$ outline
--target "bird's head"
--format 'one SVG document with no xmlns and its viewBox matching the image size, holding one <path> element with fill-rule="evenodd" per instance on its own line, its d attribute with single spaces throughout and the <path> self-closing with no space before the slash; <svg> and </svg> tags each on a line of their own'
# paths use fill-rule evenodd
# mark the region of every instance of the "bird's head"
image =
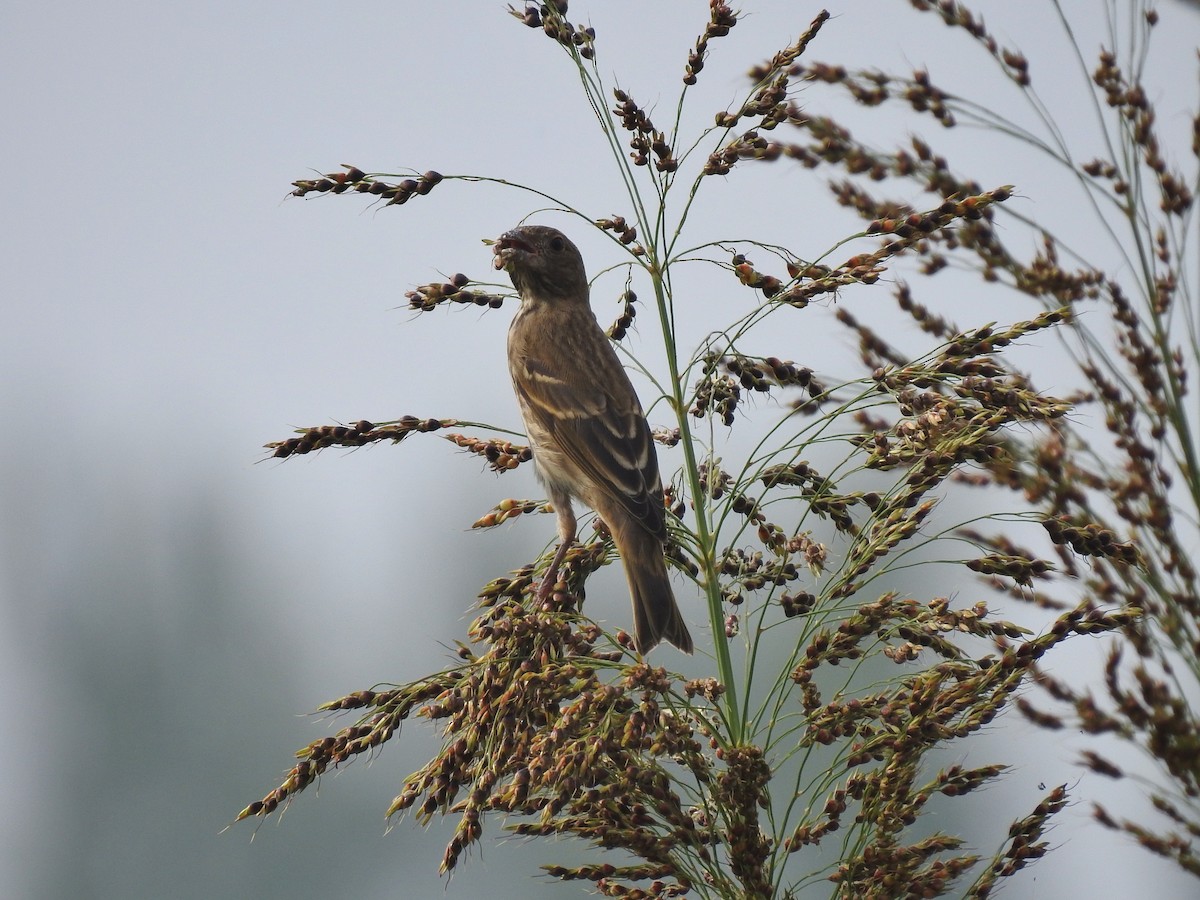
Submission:
<svg viewBox="0 0 1200 900">
<path fill-rule="evenodd" d="M 506 270 L 522 299 L 535 299 L 553 301 L 567 299 L 588 299 L 588 284 L 584 264 L 580 252 L 568 238 L 555 228 L 539 225 L 525 225 L 513 229 L 500 236 L 493 245 L 494 268 Z"/>
</svg>

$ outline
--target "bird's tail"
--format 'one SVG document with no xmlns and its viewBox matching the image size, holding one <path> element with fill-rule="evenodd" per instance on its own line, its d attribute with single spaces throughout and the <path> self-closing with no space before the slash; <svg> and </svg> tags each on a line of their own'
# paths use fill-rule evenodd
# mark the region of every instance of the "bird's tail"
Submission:
<svg viewBox="0 0 1200 900">
<path fill-rule="evenodd" d="M 662 640 L 666 640 L 685 653 L 693 653 L 693 642 L 673 594 L 661 545 L 658 539 L 634 521 L 629 521 L 616 528 L 609 523 L 618 550 L 622 558 L 629 585 L 633 608 L 635 646 L 639 653 L 646 654 Z"/>
</svg>

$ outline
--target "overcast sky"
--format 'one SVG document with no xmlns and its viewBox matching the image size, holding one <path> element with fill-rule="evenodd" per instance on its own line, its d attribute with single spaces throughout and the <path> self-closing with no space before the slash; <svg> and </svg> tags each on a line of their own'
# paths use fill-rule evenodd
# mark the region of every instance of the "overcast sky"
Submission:
<svg viewBox="0 0 1200 900">
<path fill-rule="evenodd" d="M 13 5 L 0 16 L 2 215 L 6 324 L 0 332 L 0 408 L 8 434 L 0 446 L 0 669 L 8 713 L 0 722 L 0 879 L 10 897 L 204 897 L 441 896 L 436 867 L 447 834 L 406 824 L 385 836 L 382 811 L 429 744 L 414 727 L 372 764 L 324 781 L 320 797 L 305 795 L 281 822 L 219 833 L 240 807 L 272 787 L 296 748 L 328 732 L 328 722 L 300 717 L 322 701 L 376 683 L 414 677 L 443 665 L 481 583 L 528 560 L 551 538 L 550 519 L 536 519 L 484 536 L 466 528 L 502 497 L 540 496 L 528 470 L 498 478 L 436 438 L 266 463 L 260 446 L 298 426 L 415 415 L 517 423 L 502 353 L 510 312 L 457 308 L 412 316 L 404 291 L 456 271 L 493 279 L 483 238 L 494 237 L 542 204 L 517 191 L 451 181 L 402 208 L 374 209 L 357 197 L 287 199 L 290 181 L 348 162 L 373 171 L 492 175 L 541 187 L 596 217 L 628 211 L 571 64 L 550 41 L 506 15 L 504 3 L 50 3 Z M 668 120 L 687 53 L 708 16 L 706 3 L 575 2 L 570 15 L 596 26 L 602 74 Z M 827 4 L 833 13 L 810 57 L 902 71 L 925 65 L 939 84 L 1002 91 L 966 42 L 893 2 Z M 696 207 L 700 239 L 758 234 L 814 256 L 857 226 L 824 198 L 818 176 L 784 167 L 732 176 Z M 1011 897 L 1185 897 L 1192 884 L 1088 824 L 1088 805 L 1080 802 L 1050 839 L 1065 846 L 1011 888 Z M 695 128 L 742 95 L 745 69 L 800 34 L 821 4 L 747 1 L 743 22 L 714 51 L 687 120 Z M 1026 48 L 1064 129 L 1089 127 L 1069 98 L 1080 83 L 1045 2 L 980 3 L 1002 40 Z M 949 136 L 965 169 L 988 184 L 1018 183 L 1027 213 L 1062 223 L 1076 214 L 1050 201 L 1055 175 L 975 134 Z M 1160 119 L 1187 134 L 1200 21 L 1194 8 L 1162 5 Z M 570 889 L 527 876 L 549 853 L 488 841 L 446 895 L 573 896 Z M 1039 783 L 1094 783 L 1044 750 L 1028 751 L 1013 777 L 1019 810 L 1037 803 Z M 812 321 L 781 337 L 781 353 L 820 370 L 850 346 L 814 332 Z M 697 328 L 739 290 L 699 279 L 694 286 Z M 1102 38 L 1099 0 L 1068 2 L 1089 53 Z M 963 325 L 1020 317 L 955 298 L 947 301 Z M 616 261 L 602 240 L 573 227 L 593 272 Z M 592 613 L 615 623 L 627 613 L 627 598 L 616 588 Z M 861 125 L 884 136 L 902 120 L 877 115 Z M 631 348 L 654 344 L 647 315 Z"/>
</svg>

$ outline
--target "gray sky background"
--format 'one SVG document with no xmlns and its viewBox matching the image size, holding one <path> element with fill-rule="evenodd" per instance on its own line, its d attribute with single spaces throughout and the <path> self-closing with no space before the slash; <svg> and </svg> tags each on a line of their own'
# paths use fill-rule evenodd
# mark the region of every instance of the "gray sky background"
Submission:
<svg viewBox="0 0 1200 900">
<path fill-rule="evenodd" d="M 405 824 L 385 835 L 382 811 L 432 743 L 416 725 L 372 763 L 326 779 L 278 823 L 221 830 L 243 805 L 273 787 L 295 749 L 328 732 L 329 724 L 303 715 L 323 701 L 372 684 L 414 677 L 443 665 L 481 583 L 531 558 L 553 534 L 549 519 L 533 518 L 486 535 L 467 526 L 503 497 L 540 496 L 528 470 L 497 478 L 437 438 L 267 463 L 259 447 L 298 426 L 409 414 L 516 423 L 502 342 L 511 312 L 455 308 L 413 317 L 403 292 L 454 271 L 492 278 L 484 237 L 493 237 L 541 205 L 521 192 L 451 181 L 402 208 L 372 209 L 358 197 L 285 200 L 290 180 L 346 162 L 374 171 L 493 175 L 545 188 L 595 217 L 628 211 L 573 69 L 550 41 L 507 16 L 502 2 L 454 3 L 13 4 L 0 15 L 3 188 L 0 251 L 7 296 L 0 346 L 0 409 L 9 434 L 0 445 L 0 673 L 8 707 L 0 725 L 0 881 L 9 897 L 442 897 L 436 867 L 448 832 Z M 1088 823 L 1090 791 L 1110 790 L 1068 764 L 1069 752 L 1011 718 L 995 754 L 1019 762 L 1009 789 L 993 789 L 972 809 L 1003 824 L 1036 804 L 1039 784 L 1073 783 L 1079 800 L 1050 838 L 1063 848 L 1019 878 L 1007 897 L 1186 897 L 1196 886 Z M 901 71 L 927 65 L 936 84 L 1012 101 L 966 41 L 896 3 L 839 3 L 809 57 Z M 817 176 L 782 164 L 734 174 L 696 207 L 697 240 L 760 234 L 813 257 L 859 225 L 827 201 Z M 646 3 L 571 3 L 571 16 L 596 26 L 602 73 L 668 120 L 687 53 L 708 16 L 704 2 Z M 743 94 L 743 72 L 803 31 L 819 3 L 753 2 L 730 38 L 716 42 L 687 119 L 695 129 Z M 1082 88 L 1045 2 L 977 3 L 1004 42 L 1023 46 L 1065 132 L 1094 127 L 1070 98 Z M 959 152 L 958 166 L 989 184 L 1017 183 L 1026 213 L 1067 224 L 1080 213 L 1051 200 L 1057 175 L 974 132 L 942 134 L 926 121 L 919 126 Z M 573 890 L 534 876 L 550 850 L 488 840 L 450 884 L 446 896 L 574 896 Z M 1188 135 L 1200 13 L 1165 2 L 1158 40 L 1160 120 Z M 819 333 L 819 310 L 774 350 L 820 370 L 847 358 L 849 338 Z M 705 269 L 690 284 L 697 335 L 746 297 Z M 956 296 L 945 300 L 962 325 L 1020 318 L 1029 309 L 990 309 Z M 862 114 L 822 92 L 819 102 L 883 140 L 901 118 Z M 609 571 L 592 613 L 615 623 L 628 612 L 619 573 Z M 1085 51 L 1103 39 L 1100 0 L 1071 0 Z M 573 224 L 592 272 L 616 260 L 603 241 Z M 653 350 L 655 329 L 647 314 L 630 347 Z M 602 322 L 621 283 L 595 295 Z M 884 300 L 849 294 L 842 301 L 858 312 Z M 1042 368 L 1039 384 L 1058 390 L 1053 368 Z M 561 214 L 539 219 L 572 228 Z"/>
</svg>

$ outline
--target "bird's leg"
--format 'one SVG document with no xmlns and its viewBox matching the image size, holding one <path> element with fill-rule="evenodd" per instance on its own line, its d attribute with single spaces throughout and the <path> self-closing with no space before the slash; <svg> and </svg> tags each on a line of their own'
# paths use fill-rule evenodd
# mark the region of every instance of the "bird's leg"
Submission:
<svg viewBox="0 0 1200 900">
<path fill-rule="evenodd" d="M 539 602 L 544 602 L 549 596 L 558 580 L 558 570 L 568 550 L 575 541 L 577 532 L 577 524 L 569 496 L 551 496 L 551 501 L 557 513 L 560 543 L 540 585 L 537 595 Z"/>
<path fill-rule="evenodd" d="M 541 583 L 537 595 L 539 602 L 544 602 L 550 595 L 558 581 L 558 569 L 574 539 L 570 541 L 562 541 L 559 546 Z"/>
</svg>

